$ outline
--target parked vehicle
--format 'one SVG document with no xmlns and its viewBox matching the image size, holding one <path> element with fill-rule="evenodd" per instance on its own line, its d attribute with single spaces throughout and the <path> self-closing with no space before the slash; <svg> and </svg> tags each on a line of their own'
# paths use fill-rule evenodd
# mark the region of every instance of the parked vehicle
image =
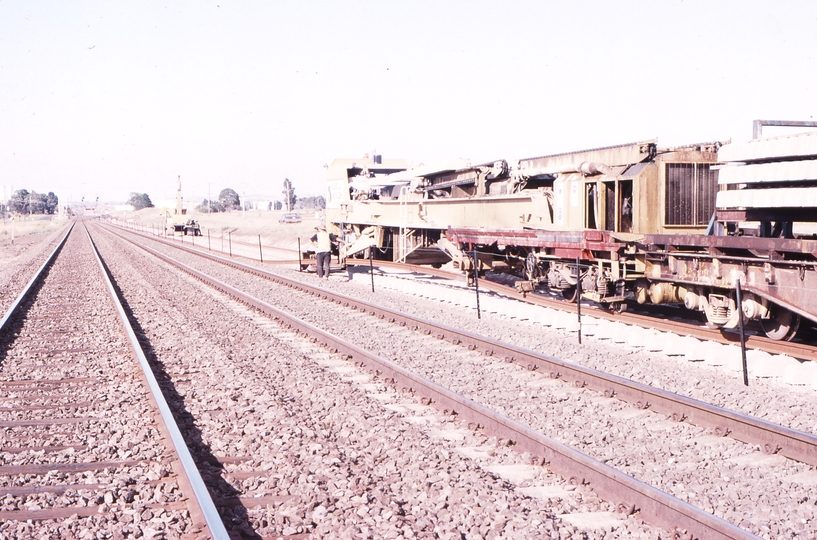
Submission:
<svg viewBox="0 0 817 540">
<path fill-rule="evenodd" d="M 188 219 L 185 223 L 171 223 L 170 226 L 174 233 L 179 232 L 186 236 L 202 236 L 201 228 L 197 221 L 192 219 Z"/>
<path fill-rule="evenodd" d="M 301 223 L 302 219 L 299 213 L 285 213 L 279 219 L 279 223 Z"/>
</svg>

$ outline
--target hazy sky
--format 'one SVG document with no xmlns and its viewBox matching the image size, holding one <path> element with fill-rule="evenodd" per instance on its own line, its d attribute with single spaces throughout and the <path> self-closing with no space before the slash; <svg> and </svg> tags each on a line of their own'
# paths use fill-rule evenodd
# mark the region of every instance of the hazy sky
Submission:
<svg viewBox="0 0 817 540">
<path fill-rule="evenodd" d="M 291 179 L 299 196 L 323 194 L 324 165 L 336 158 L 376 153 L 428 164 L 452 158 L 469 158 L 476 162 L 523 158 L 658 137 L 661 146 L 732 138 L 736 141 L 750 140 L 752 119 L 816 120 L 817 110 L 817 1 L 773 1 L 444 1 L 175 1 L 157 2 L 0 0 L 0 186 L 56 193 L 62 198 L 125 202 L 130 192 L 145 192 L 154 200 L 173 198 L 179 174 L 188 206 L 226 187 L 266 200 L 280 198 L 284 178 Z"/>
</svg>

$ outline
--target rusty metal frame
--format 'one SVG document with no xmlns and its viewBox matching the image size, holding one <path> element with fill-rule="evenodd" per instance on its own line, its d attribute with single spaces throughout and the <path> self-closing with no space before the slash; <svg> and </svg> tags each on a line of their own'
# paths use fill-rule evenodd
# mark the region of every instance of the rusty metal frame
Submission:
<svg viewBox="0 0 817 540">
<path fill-rule="evenodd" d="M 741 277 L 743 289 L 761 296 L 806 318 L 817 322 L 817 276 L 817 241 L 811 240 L 718 236 L 700 236 L 646 235 L 644 241 L 649 247 L 645 252 L 647 267 L 644 274 L 650 279 L 735 291 L 735 276 Z"/>
</svg>

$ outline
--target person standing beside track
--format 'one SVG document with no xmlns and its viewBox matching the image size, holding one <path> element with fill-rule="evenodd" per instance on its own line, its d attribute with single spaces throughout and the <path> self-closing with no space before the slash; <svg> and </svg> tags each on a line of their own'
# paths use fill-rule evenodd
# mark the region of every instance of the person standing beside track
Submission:
<svg viewBox="0 0 817 540">
<path fill-rule="evenodd" d="M 336 235 L 328 232 L 325 225 L 321 225 L 315 228 L 317 232 L 311 237 L 311 241 L 316 244 L 316 269 L 318 277 L 328 279 L 330 271 L 332 244 L 337 241 Z"/>
</svg>

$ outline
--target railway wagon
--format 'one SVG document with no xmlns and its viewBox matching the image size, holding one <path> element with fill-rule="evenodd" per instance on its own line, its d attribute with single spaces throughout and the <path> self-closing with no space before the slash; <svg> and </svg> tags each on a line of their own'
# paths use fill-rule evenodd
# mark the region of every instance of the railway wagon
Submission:
<svg viewBox="0 0 817 540">
<path fill-rule="evenodd" d="M 817 320 L 817 131 L 766 138 L 762 137 L 762 125 L 806 127 L 817 127 L 817 123 L 756 120 L 755 138 L 749 142 L 725 145 L 719 152 L 719 187 L 713 221 L 714 235 L 671 235 L 647 234 L 643 240 L 646 263 L 645 275 L 653 287 L 661 287 L 661 296 L 704 313 L 710 325 L 733 328 L 739 324 L 740 313 L 746 319 L 758 321 L 768 337 L 775 339 L 793 339 L 803 319 L 811 325 Z M 743 290 L 738 307 L 738 286 Z"/>
<path fill-rule="evenodd" d="M 621 310 L 630 302 L 680 305 L 702 313 L 710 326 L 734 328 L 742 311 L 746 318 L 759 320 L 767 334 L 774 339 L 792 339 L 802 317 L 814 320 L 817 307 L 804 297 L 816 290 L 813 241 L 796 233 L 791 224 L 810 212 L 780 206 L 761 210 L 746 207 L 747 184 L 736 181 L 733 172 L 744 166 L 738 147 L 715 141 L 662 149 L 655 139 L 628 144 L 522 159 L 512 169 L 503 159 L 475 165 L 460 160 L 441 167 L 403 168 L 403 161 L 384 162 L 378 156 L 356 160 L 336 160 L 328 169 L 327 219 L 344 233 L 350 256 L 365 256 L 419 264 L 450 264 L 463 271 L 491 269 L 513 271 L 525 278 L 517 283 L 526 290 L 545 285 L 573 302 L 581 290 L 582 297 Z M 743 285 L 742 310 L 737 307 L 737 284 Z M 817 153 L 805 148 L 803 159 L 814 159 Z M 763 194 L 755 194 L 755 204 L 766 204 Z M 723 151 L 736 159 L 723 164 Z M 790 185 L 782 180 L 766 190 Z M 757 158 L 764 165 L 774 158 Z M 785 238 L 771 238 L 773 232 Z"/>
</svg>

